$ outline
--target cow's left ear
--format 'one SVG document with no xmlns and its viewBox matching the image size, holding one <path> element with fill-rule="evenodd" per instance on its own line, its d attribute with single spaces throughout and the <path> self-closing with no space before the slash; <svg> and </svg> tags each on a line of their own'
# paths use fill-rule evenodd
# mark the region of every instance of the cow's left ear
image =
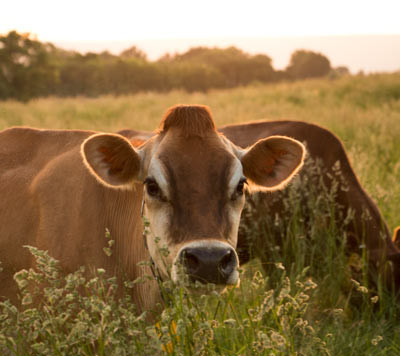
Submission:
<svg viewBox="0 0 400 356">
<path fill-rule="evenodd" d="M 305 148 L 303 144 L 296 140 L 282 136 L 270 136 L 272 137 L 260 140 L 245 151 L 241 159 L 244 174 L 249 181 L 250 185 L 257 189 L 266 190 L 275 190 L 283 188 L 299 170 L 302 167 L 305 155 Z"/>
<path fill-rule="evenodd" d="M 140 180 L 141 162 L 142 160 L 139 153 L 126 138 L 116 134 L 95 134 L 84 141 L 81 147 L 81 155 L 86 166 L 93 175 L 103 184 L 113 188 L 132 187 L 134 182 Z"/>
</svg>

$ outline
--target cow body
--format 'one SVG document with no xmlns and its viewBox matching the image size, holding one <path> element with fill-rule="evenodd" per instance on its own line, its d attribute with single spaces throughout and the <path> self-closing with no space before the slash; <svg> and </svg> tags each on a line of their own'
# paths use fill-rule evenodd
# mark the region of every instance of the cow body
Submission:
<svg viewBox="0 0 400 356">
<path fill-rule="evenodd" d="M 17 288 L 12 275 L 19 270 L 34 267 L 34 261 L 23 245 L 31 245 L 48 251 L 51 256 L 59 260 L 64 272 L 74 271 L 83 264 L 89 272 L 103 267 L 110 275 L 117 274 L 120 285 L 125 280 L 132 280 L 150 271 L 137 266 L 138 262 L 153 259 L 160 276 L 179 283 L 183 272 L 193 281 L 210 282 L 223 286 L 239 283 L 236 247 L 240 216 L 244 203 L 244 184 L 271 191 L 283 187 L 302 167 L 305 150 L 302 144 L 292 139 L 278 136 L 261 140 L 248 149 L 241 149 L 217 132 L 209 109 L 203 106 L 183 106 L 172 107 L 166 114 L 157 133 L 143 143 L 144 132 L 131 142 L 118 134 L 101 134 L 88 131 L 53 130 L 39 130 L 27 128 L 11 128 L 0 132 L 0 259 L 3 270 L 0 274 L 0 296 L 16 300 Z M 134 286 L 133 299 L 141 310 L 153 309 L 160 295 L 155 280 Z M 143 240 L 142 205 L 144 214 L 150 220 L 150 235 L 147 239 L 148 250 Z M 106 228 L 115 242 L 114 253 L 109 258 L 102 249 L 107 246 Z M 167 247 L 169 254 L 161 253 Z"/>
</svg>

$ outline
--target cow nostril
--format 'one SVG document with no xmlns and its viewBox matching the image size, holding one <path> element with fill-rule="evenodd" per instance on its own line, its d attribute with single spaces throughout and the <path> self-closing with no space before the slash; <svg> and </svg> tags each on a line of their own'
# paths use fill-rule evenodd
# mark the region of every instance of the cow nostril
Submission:
<svg viewBox="0 0 400 356">
<path fill-rule="evenodd" d="M 233 248 L 219 245 L 215 246 L 209 244 L 212 246 L 186 247 L 180 253 L 180 263 L 183 268 L 183 271 L 188 275 L 191 282 L 198 281 L 202 283 L 229 284 L 237 277 L 235 271 L 238 266 L 237 256 Z"/>
<path fill-rule="evenodd" d="M 197 271 L 199 267 L 199 261 L 197 257 L 193 254 L 189 252 L 185 251 L 183 255 L 183 264 L 187 272 L 187 273 L 191 274 Z"/>
<path fill-rule="evenodd" d="M 226 276 L 232 273 L 233 270 L 235 266 L 235 258 L 231 250 L 228 250 L 227 252 L 222 258 L 219 263 L 218 268 L 223 275 Z"/>
</svg>

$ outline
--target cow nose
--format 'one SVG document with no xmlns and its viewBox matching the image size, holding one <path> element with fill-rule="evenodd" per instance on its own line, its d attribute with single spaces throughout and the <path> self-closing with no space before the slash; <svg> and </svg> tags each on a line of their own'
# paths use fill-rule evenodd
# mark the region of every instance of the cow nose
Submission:
<svg viewBox="0 0 400 356">
<path fill-rule="evenodd" d="M 219 247 L 188 247 L 183 249 L 180 254 L 180 260 L 184 267 L 185 271 L 189 276 L 192 282 L 197 281 L 204 283 L 225 284 L 235 284 L 238 278 L 237 273 L 238 262 L 236 254 L 233 248 L 229 246 Z"/>
</svg>

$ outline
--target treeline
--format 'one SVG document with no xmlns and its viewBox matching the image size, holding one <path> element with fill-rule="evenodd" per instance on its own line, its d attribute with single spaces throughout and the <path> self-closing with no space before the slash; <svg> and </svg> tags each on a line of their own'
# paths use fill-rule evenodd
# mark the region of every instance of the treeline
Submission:
<svg viewBox="0 0 400 356">
<path fill-rule="evenodd" d="M 115 56 L 107 52 L 82 54 L 72 51 L 66 51 L 56 47 L 50 43 L 43 43 L 34 39 L 28 34 L 20 34 L 13 31 L 0 37 L 0 99 L 28 100 L 32 98 L 46 96 L 96 96 L 104 94 L 112 94 L 117 95 L 133 93 L 140 91 L 168 91 L 174 89 L 182 89 L 188 91 L 205 91 L 212 88 L 230 88 L 256 82 L 265 83 L 325 76 L 333 71 L 329 59 L 321 54 L 309 51 L 299 50 L 293 53 L 290 63 L 284 71 L 277 71 L 273 68 L 271 58 L 266 55 L 250 55 L 234 47 L 224 49 L 200 47 L 193 48 L 182 54 L 166 55 L 156 61 L 149 61 L 144 53 L 136 47 L 132 47 Z M 339 68 L 336 72 L 346 72 L 346 68 Z"/>
</svg>

